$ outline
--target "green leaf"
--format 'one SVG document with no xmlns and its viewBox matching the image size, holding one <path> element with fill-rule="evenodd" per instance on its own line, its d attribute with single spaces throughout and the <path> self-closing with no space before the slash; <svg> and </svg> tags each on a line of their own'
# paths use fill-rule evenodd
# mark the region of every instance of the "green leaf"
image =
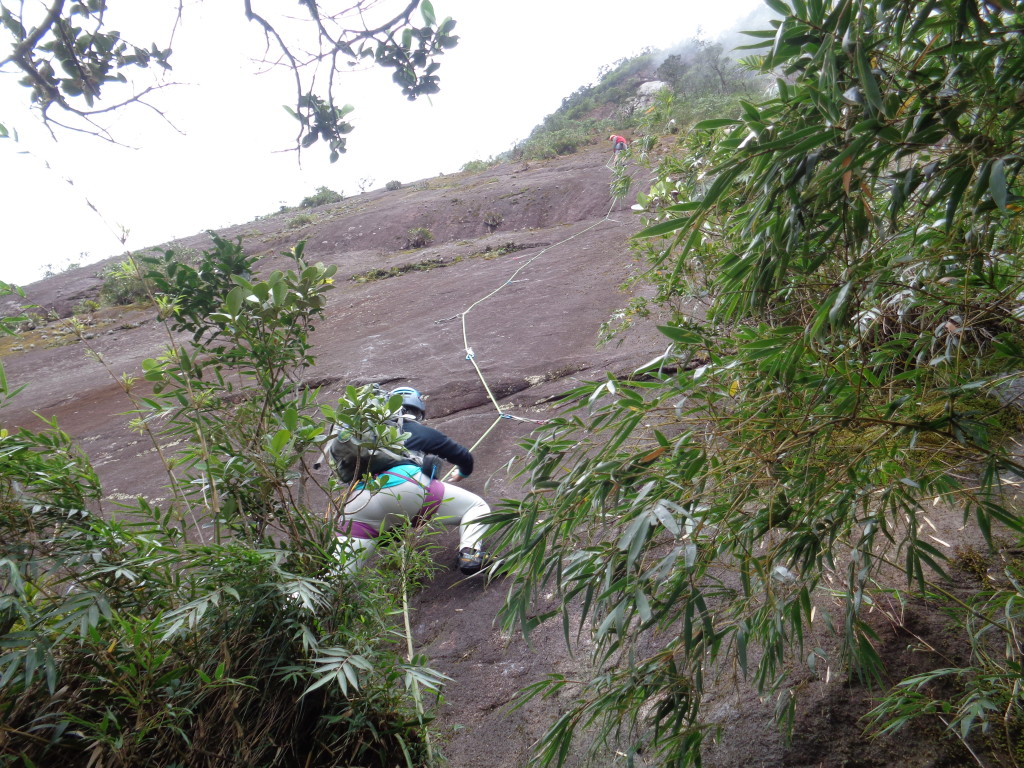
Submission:
<svg viewBox="0 0 1024 768">
<path fill-rule="evenodd" d="M 432 4 L 427 0 L 422 1 L 420 8 L 425 24 L 432 27 L 435 23 L 435 13 Z"/>
<path fill-rule="evenodd" d="M 295 431 L 298 429 L 298 412 L 297 408 L 293 406 L 289 406 L 284 411 L 282 415 L 282 420 L 288 429 Z"/>
<path fill-rule="evenodd" d="M 274 304 L 279 307 L 284 307 L 285 305 L 288 294 L 288 285 L 283 281 L 277 281 L 272 285 L 271 292 Z"/>
<path fill-rule="evenodd" d="M 761 113 L 756 106 L 744 100 L 740 100 L 739 103 L 743 111 L 748 119 L 747 124 L 751 124 L 756 129 L 760 130 L 764 125 Z"/>
<path fill-rule="evenodd" d="M 240 286 L 237 286 L 230 290 L 225 300 L 225 307 L 231 316 L 237 316 L 240 312 L 243 302 L 250 292 Z"/>
<path fill-rule="evenodd" d="M 632 237 L 639 239 L 653 237 L 667 234 L 683 228 L 687 226 L 691 223 L 692 219 L 688 217 L 679 217 L 665 221 L 642 230 Z"/>
<path fill-rule="evenodd" d="M 857 45 L 855 59 L 857 67 L 858 76 L 868 102 L 878 114 L 885 114 L 884 106 L 877 82 L 863 46 Z"/>
<path fill-rule="evenodd" d="M 844 284 L 836 295 L 835 299 L 828 313 L 829 321 L 834 325 L 841 321 L 844 317 L 846 312 L 851 289 L 853 285 L 853 281 L 849 281 Z"/>
<path fill-rule="evenodd" d="M 681 533 L 681 529 L 669 506 L 675 506 L 674 502 L 670 502 L 666 500 L 660 500 L 653 506 L 653 512 L 661 524 L 671 533 L 676 537 Z"/>
<path fill-rule="evenodd" d="M 698 122 L 693 126 L 693 130 L 712 130 L 726 126 L 743 125 L 742 121 L 735 119 L 718 118 L 714 119 L 710 119 Z"/>
<path fill-rule="evenodd" d="M 767 5 L 778 14 L 784 17 L 792 15 L 792 10 L 786 3 L 781 0 L 765 0 L 765 4 Z"/>
<path fill-rule="evenodd" d="M 814 134 L 796 144 L 790 151 L 791 156 L 806 152 L 808 150 L 819 146 L 836 138 L 837 132 L 830 128 Z"/>
<path fill-rule="evenodd" d="M 1007 210 L 1007 200 L 1008 198 L 1004 158 L 999 158 L 992 163 L 989 178 L 989 191 L 994 201 L 1001 210 Z"/>
<path fill-rule="evenodd" d="M 681 344 L 690 345 L 700 345 L 704 343 L 703 337 L 694 329 L 675 326 L 668 326 L 662 325 L 657 327 L 660 332 L 673 341 Z"/>
<path fill-rule="evenodd" d="M 634 603 L 640 616 L 642 621 L 646 623 L 651 620 L 652 614 L 650 604 L 645 593 L 638 587 L 634 592 Z"/>
<path fill-rule="evenodd" d="M 280 429 L 275 434 L 270 443 L 269 449 L 272 454 L 279 456 L 288 444 L 292 434 L 288 429 Z"/>
</svg>

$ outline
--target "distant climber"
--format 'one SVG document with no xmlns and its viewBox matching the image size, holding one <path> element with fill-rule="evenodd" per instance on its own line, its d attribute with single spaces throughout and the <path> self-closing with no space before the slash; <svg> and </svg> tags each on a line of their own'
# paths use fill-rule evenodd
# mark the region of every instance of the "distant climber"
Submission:
<svg viewBox="0 0 1024 768">
<path fill-rule="evenodd" d="M 486 528 L 477 521 L 491 511 L 488 504 L 477 495 L 456 485 L 473 472 L 474 460 L 470 451 L 438 430 L 420 423 L 426 417 L 426 405 L 421 393 L 410 387 L 400 387 L 389 393 L 402 397 L 401 428 L 408 436 L 403 446 L 411 453 L 435 457 L 451 462 L 457 468 L 455 478 L 443 482 L 427 461 L 421 466 L 411 460 L 377 473 L 377 478 L 384 480 L 382 489 L 372 493 L 360 483 L 345 505 L 338 522 L 338 536 L 352 549 L 355 556 L 348 564 L 349 571 L 358 568 L 375 550 L 377 536 L 407 520 L 415 523 L 436 517 L 446 524 L 461 526 L 457 565 L 463 573 L 470 575 L 480 571 L 488 557 L 480 548 Z M 336 436 L 327 449 L 335 462 L 335 471 L 341 471 L 337 461 L 343 447 Z"/>
<path fill-rule="evenodd" d="M 609 138 L 613 145 L 614 156 L 618 157 L 619 153 L 625 151 L 627 148 L 627 142 L 625 138 L 619 135 L 611 134 Z"/>
</svg>

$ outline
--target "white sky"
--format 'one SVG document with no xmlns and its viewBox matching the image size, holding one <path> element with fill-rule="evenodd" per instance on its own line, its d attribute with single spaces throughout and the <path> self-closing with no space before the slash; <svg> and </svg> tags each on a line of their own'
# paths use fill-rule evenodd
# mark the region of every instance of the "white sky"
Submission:
<svg viewBox="0 0 1024 768">
<path fill-rule="evenodd" d="M 280 106 L 293 100 L 292 80 L 260 73 L 250 58 L 263 52 L 262 35 L 246 20 L 240 3 L 188 1 L 183 25 L 174 36 L 171 80 L 183 84 L 161 91 L 152 98 L 185 136 L 141 106 L 120 114 L 110 126 L 116 138 L 131 149 L 62 131 L 54 142 L 27 108 L 28 95 L 13 73 L 0 73 L 0 122 L 19 134 L 19 142 L 0 139 L 0 281 L 26 284 L 42 276 L 45 265 L 83 264 L 212 229 L 243 223 L 287 205 L 294 206 L 322 185 L 351 197 L 359 193 L 361 180 L 372 179 L 369 190 L 395 179 L 405 183 L 457 171 L 465 162 L 497 155 L 524 138 L 573 91 L 596 80 L 599 69 L 646 47 L 666 48 L 702 32 L 712 39 L 761 6 L 761 0 L 642 0 L 632 3 L 607 0 L 519 0 L 513 4 L 482 0 L 432 0 L 438 18 L 453 16 L 461 42 L 440 59 L 441 93 L 409 103 L 383 70 L 347 74 L 339 101 L 353 103 L 348 150 L 333 166 L 319 143 L 303 154 L 300 168 L 292 151 L 297 124 Z M 167 0 L 146 0 L 147 20 L 168 31 L 156 10 Z M 112 0 L 111 7 L 136 7 L 127 0 Z M 124 246 L 117 239 L 123 227 L 130 233 Z M 166 45 L 167 32 L 157 34 L 156 43 Z M 129 19 L 120 28 L 128 34 Z"/>
</svg>

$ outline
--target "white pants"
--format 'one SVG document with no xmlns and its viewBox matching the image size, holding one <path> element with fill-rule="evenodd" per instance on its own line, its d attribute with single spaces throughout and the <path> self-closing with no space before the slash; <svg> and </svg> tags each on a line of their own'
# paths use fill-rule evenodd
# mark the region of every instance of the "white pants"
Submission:
<svg viewBox="0 0 1024 768">
<path fill-rule="evenodd" d="M 369 526 L 382 534 L 406 521 L 412 521 L 422 509 L 430 479 L 420 472 L 412 479 L 372 493 L 364 489 L 355 492 L 347 502 L 338 524 L 343 533 L 338 534 L 339 541 L 352 553 L 346 560 L 345 570 L 350 572 L 361 566 L 377 547 L 376 539 L 368 536 L 365 526 Z M 479 549 L 487 527 L 476 521 L 490 512 L 488 504 L 479 496 L 454 484 L 443 483 L 443 500 L 431 518 L 450 526 L 460 525 L 460 548 Z"/>
</svg>

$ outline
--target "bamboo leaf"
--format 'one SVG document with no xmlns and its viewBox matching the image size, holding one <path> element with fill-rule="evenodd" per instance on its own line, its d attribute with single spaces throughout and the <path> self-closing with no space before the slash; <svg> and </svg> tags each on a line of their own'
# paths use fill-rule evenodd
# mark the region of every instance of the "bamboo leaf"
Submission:
<svg viewBox="0 0 1024 768">
<path fill-rule="evenodd" d="M 1008 193 L 1005 172 L 1005 164 L 1003 159 L 999 158 L 992 162 L 989 178 L 989 190 L 993 199 L 1000 209 L 1007 210 Z"/>
</svg>

